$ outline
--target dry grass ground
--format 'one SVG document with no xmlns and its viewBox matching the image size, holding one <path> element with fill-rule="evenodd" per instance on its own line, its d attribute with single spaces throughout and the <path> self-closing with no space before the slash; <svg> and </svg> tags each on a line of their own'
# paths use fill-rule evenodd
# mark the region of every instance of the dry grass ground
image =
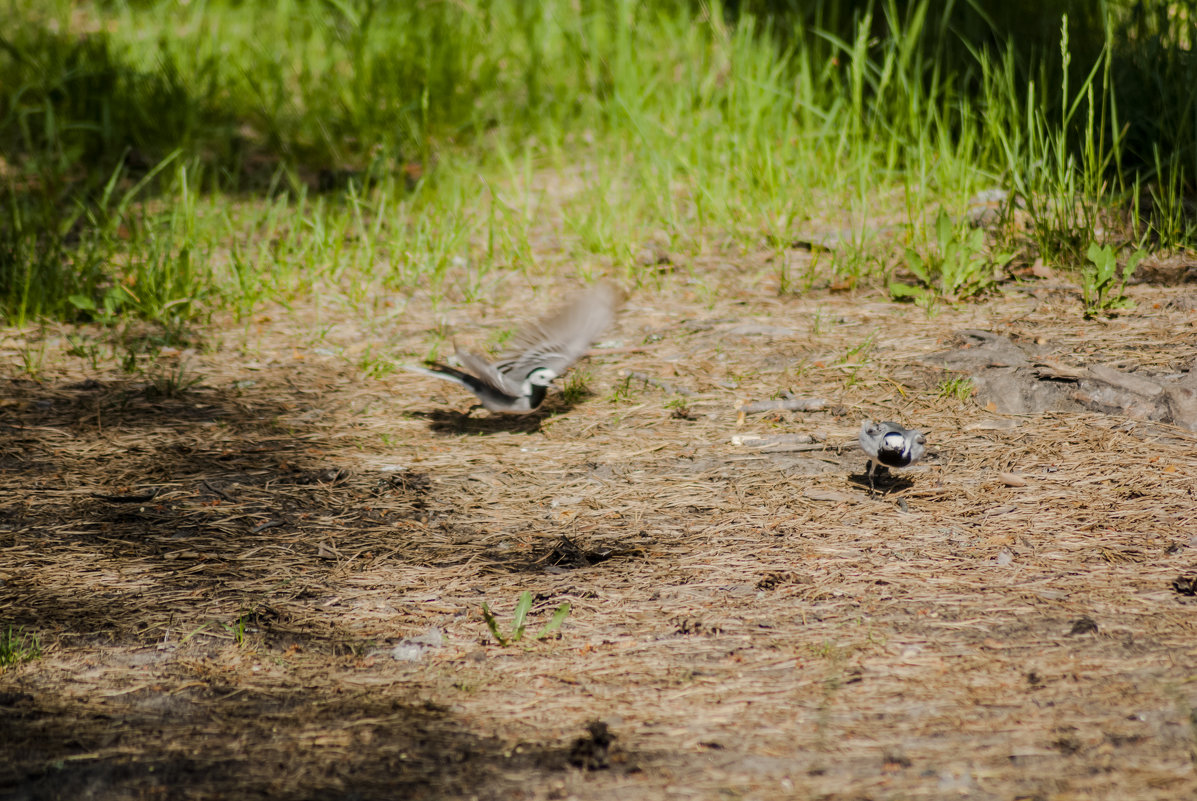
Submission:
<svg viewBox="0 0 1197 801">
<path fill-rule="evenodd" d="M 551 305 L 568 287 L 503 286 L 498 305 L 430 308 L 418 298 L 361 323 L 351 313 L 303 308 L 225 335 L 218 351 L 180 356 L 199 384 L 172 396 L 48 349 L 41 381 L 18 377 L 22 332 L 7 332 L 8 373 L 0 402 L 0 620 L 40 633 L 43 656 L 0 672 L 0 795 L 11 798 L 476 798 L 1179 799 L 1197 794 L 1197 654 L 1192 599 L 1171 584 L 1197 565 L 1197 435 L 1159 424 L 1090 414 L 1011 418 L 937 391 L 945 375 L 918 362 L 966 327 L 1047 341 L 1064 361 L 1187 370 L 1197 356 L 1197 319 L 1177 289 L 1137 289 L 1138 310 L 1109 321 L 1082 322 L 1075 297 L 1023 290 L 933 316 L 863 294 L 774 297 L 755 276 L 712 265 L 697 286 L 671 280 L 663 291 L 633 293 L 614 330 L 587 365 L 591 397 L 520 421 L 461 415 L 472 399 L 449 384 L 399 373 L 369 379 L 356 366 L 365 351 L 424 353 L 445 316 L 464 345 Z M 928 430 L 928 461 L 869 494 L 854 436 L 864 417 L 902 420 Z M 574 608 L 559 637 L 499 648 L 480 618 L 484 600 L 506 625 L 520 592 L 534 593 L 533 631 L 565 600 Z M 737 402 L 788 391 L 829 401 L 826 411 L 738 416 Z M 436 628 L 445 641 L 397 661 L 392 646 Z M 616 738 L 610 749 L 576 744 L 590 721 L 605 721 Z M 637 371 L 693 393 L 685 396 L 621 375 Z M 759 448 L 732 440 L 802 433 Z"/>
</svg>

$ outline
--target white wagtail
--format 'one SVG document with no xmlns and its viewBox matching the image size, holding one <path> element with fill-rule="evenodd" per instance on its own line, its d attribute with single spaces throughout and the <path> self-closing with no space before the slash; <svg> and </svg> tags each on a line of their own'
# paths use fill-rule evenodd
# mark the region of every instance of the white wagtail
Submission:
<svg viewBox="0 0 1197 801">
<path fill-rule="evenodd" d="M 429 361 L 427 368 L 404 365 L 405 369 L 452 381 L 474 393 L 484 407 L 494 412 L 514 414 L 525 414 L 536 410 L 543 401 L 551 383 L 583 355 L 600 333 L 612 323 L 619 300 L 619 292 L 608 284 L 597 284 L 574 297 L 570 303 L 551 316 L 522 330 L 512 338 L 511 349 L 492 363 L 474 352 L 458 349 L 455 354 L 463 369 Z"/>
<path fill-rule="evenodd" d="M 925 452 L 926 437 L 921 431 L 907 429 L 894 422 L 875 423 L 866 419 L 862 424 L 858 439 L 862 449 L 868 457 L 867 474 L 871 488 L 874 488 L 874 470 L 878 464 L 888 467 L 901 468 L 912 465 L 921 459 Z"/>
</svg>

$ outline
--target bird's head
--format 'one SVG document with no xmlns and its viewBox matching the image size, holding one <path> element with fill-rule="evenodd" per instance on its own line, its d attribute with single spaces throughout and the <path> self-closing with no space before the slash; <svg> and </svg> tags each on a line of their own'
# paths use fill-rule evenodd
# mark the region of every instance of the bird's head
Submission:
<svg viewBox="0 0 1197 801">
<path fill-rule="evenodd" d="M 546 367 L 541 367 L 535 369 L 528 374 L 526 381 L 529 385 L 548 388 L 557 376 L 555 371 Z"/>
</svg>

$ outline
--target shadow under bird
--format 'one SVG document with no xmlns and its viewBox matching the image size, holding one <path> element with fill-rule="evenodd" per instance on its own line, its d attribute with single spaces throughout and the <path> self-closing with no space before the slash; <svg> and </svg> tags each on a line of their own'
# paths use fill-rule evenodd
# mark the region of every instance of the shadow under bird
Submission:
<svg viewBox="0 0 1197 801">
<path fill-rule="evenodd" d="M 518 332 L 512 339 L 510 349 L 493 363 L 473 351 L 458 349 L 455 354 L 461 368 L 430 361 L 426 367 L 404 366 L 407 370 L 432 376 L 456 383 L 475 394 L 482 406 L 493 412 L 511 414 L 524 414 L 535 411 L 542 403 L 553 380 L 560 376 L 586 352 L 597 337 L 613 322 L 620 298 L 618 290 L 608 284 L 598 284 L 575 296 L 569 303 L 547 318 Z"/>
<path fill-rule="evenodd" d="M 922 431 L 905 428 L 895 422 L 885 422 L 877 423 L 867 420 L 862 423 L 859 435 L 859 442 L 862 449 L 868 457 L 867 476 L 872 488 L 874 479 L 874 470 L 878 464 L 894 468 L 903 468 L 913 465 L 921 459 L 925 452 L 926 438 Z"/>
</svg>

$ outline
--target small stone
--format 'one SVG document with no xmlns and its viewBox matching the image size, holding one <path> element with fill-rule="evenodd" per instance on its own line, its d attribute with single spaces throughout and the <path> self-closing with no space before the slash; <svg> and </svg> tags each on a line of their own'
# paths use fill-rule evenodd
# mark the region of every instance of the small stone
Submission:
<svg viewBox="0 0 1197 801">
<path fill-rule="evenodd" d="M 420 661 L 429 650 L 444 646 L 444 635 L 438 628 L 432 628 L 422 634 L 401 640 L 391 651 L 391 656 L 398 661 Z"/>
</svg>

